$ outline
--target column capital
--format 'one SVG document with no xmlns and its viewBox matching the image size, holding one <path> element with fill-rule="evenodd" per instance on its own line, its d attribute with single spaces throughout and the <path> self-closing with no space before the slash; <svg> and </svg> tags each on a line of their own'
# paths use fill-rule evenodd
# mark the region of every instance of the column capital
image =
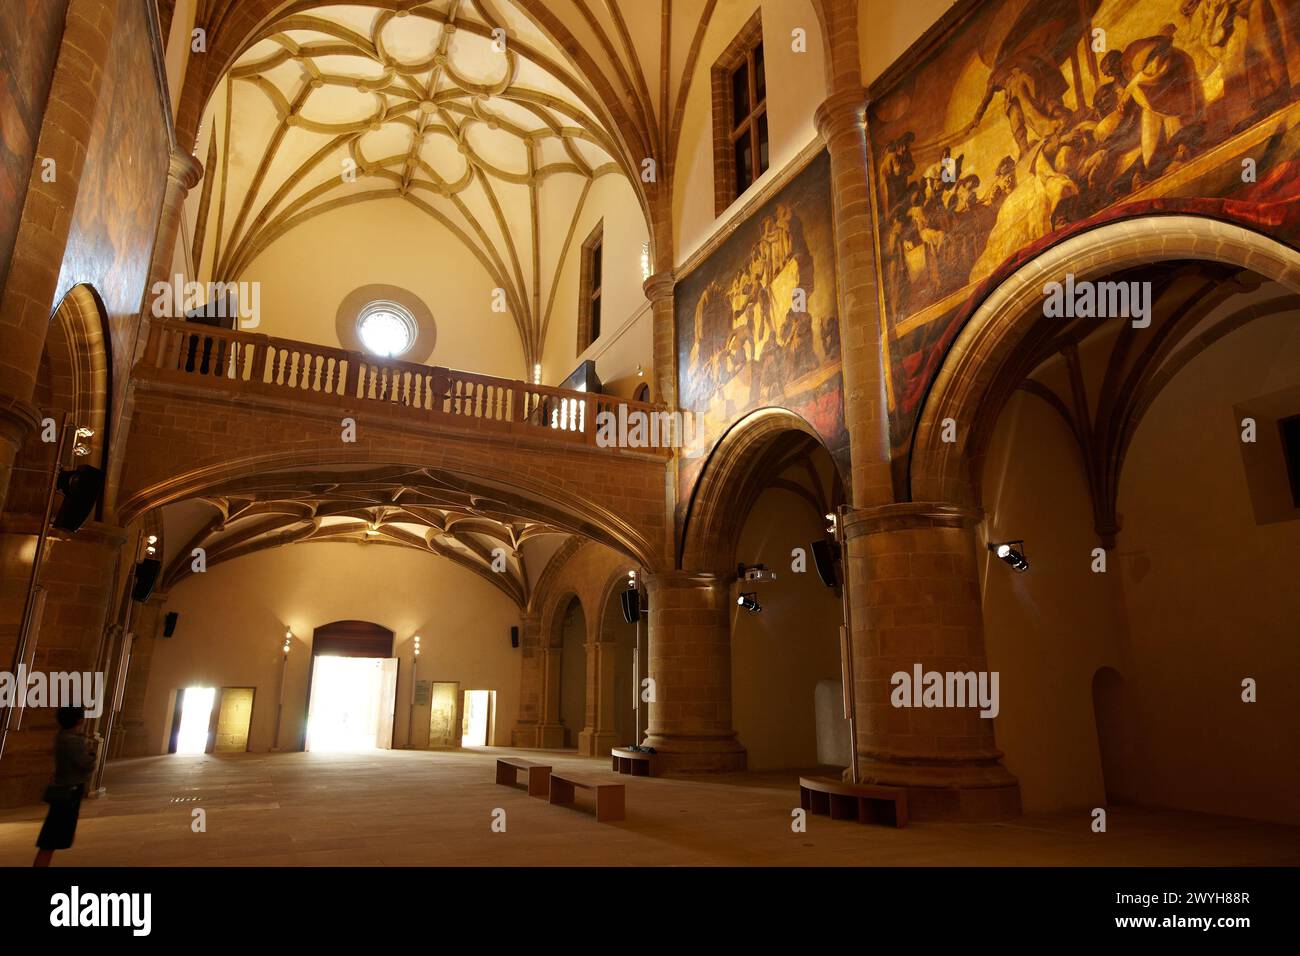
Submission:
<svg viewBox="0 0 1300 956">
<path fill-rule="evenodd" d="M 669 269 L 653 274 L 643 282 L 643 290 L 646 296 L 652 303 L 670 298 L 673 293 L 675 284 L 675 278 L 673 270 Z"/>
<path fill-rule="evenodd" d="M 865 126 L 866 91 L 856 88 L 849 88 L 830 95 L 814 112 L 814 123 L 823 140 L 828 142 L 836 134 L 853 125 Z"/>
<path fill-rule="evenodd" d="M 192 154 L 183 150 L 178 147 L 172 151 L 168 174 L 169 180 L 174 181 L 187 192 L 195 187 L 201 180 L 204 173 L 203 167 L 199 160 Z"/>
<path fill-rule="evenodd" d="M 920 502 L 897 502 L 873 507 L 849 509 L 843 518 L 841 531 L 850 540 L 861 536 L 920 528 L 975 528 L 984 518 L 982 510 L 952 503 Z"/>
<path fill-rule="evenodd" d="M 39 428 L 43 417 L 39 408 L 27 401 L 13 396 L 0 394 L 0 438 L 7 440 L 17 448 L 21 446 L 28 436 Z"/>
</svg>

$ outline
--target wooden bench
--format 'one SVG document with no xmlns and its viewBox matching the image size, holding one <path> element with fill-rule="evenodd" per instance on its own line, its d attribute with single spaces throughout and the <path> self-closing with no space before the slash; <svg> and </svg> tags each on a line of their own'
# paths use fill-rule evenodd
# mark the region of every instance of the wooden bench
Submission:
<svg viewBox="0 0 1300 956">
<path fill-rule="evenodd" d="M 508 757 L 499 757 L 496 762 L 496 783 L 513 786 L 518 785 L 518 771 L 527 771 L 527 793 L 531 796 L 544 796 L 548 795 L 551 766 L 537 763 L 522 758 Z"/>
<path fill-rule="evenodd" d="M 822 777 L 800 777 L 800 801 L 802 808 L 815 815 L 827 815 L 832 819 L 855 819 L 860 823 L 878 823 L 901 827 L 907 825 L 908 815 L 906 790 L 899 788 L 849 783 Z"/>
<path fill-rule="evenodd" d="M 637 776 L 654 776 L 653 754 L 640 751 L 635 751 L 624 748 L 612 748 L 611 753 L 613 772 Z"/>
<path fill-rule="evenodd" d="M 549 802 L 553 804 L 573 804 L 575 800 L 575 789 L 591 790 L 595 793 L 596 811 L 597 822 L 617 821 L 625 819 L 625 784 L 605 781 L 574 774 L 551 772 L 550 779 Z"/>
</svg>

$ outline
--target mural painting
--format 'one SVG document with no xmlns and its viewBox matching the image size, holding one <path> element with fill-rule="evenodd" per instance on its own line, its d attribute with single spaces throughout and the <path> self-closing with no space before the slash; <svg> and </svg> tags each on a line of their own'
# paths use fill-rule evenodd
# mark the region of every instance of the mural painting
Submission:
<svg viewBox="0 0 1300 956">
<path fill-rule="evenodd" d="M 894 446 L 907 445 L 922 399 L 958 330 L 994 283 L 1050 244 L 1109 219 L 1156 213 L 1189 212 L 1231 219 L 1289 241 L 1300 232 L 1300 0 L 1008 0 L 974 5 L 908 65 L 885 76 L 872 91 L 869 117 Z"/>
<path fill-rule="evenodd" d="M 829 158 L 822 151 L 785 187 L 736 229 L 709 257 L 676 285 L 674 299 L 678 350 L 679 404 L 693 419 L 679 470 L 679 511 L 683 511 L 710 451 L 729 425 L 755 409 L 771 406 L 787 408 L 807 420 L 824 440 L 844 475 L 848 474 L 848 438 L 844 427 L 832 216 L 829 200 Z"/>
</svg>

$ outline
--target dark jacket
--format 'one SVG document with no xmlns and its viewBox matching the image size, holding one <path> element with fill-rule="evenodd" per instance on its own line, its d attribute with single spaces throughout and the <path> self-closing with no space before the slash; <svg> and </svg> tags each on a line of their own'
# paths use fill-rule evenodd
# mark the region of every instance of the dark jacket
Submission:
<svg viewBox="0 0 1300 956">
<path fill-rule="evenodd" d="M 54 786 L 73 786 L 87 783 L 95 764 L 95 753 L 85 735 L 68 729 L 62 729 L 57 735 L 54 748 L 55 762 Z"/>
</svg>

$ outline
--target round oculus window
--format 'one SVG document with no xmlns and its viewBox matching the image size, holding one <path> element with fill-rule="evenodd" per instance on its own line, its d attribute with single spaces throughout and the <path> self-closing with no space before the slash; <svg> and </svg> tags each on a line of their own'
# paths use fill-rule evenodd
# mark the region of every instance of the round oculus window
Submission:
<svg viewBox="0 0 1300 956">
<path fill-rule="evenodd" d="M 371 303 L 362 309 L 357 321 L 358 336 L 364 348 L 374 355 L 385 358 L 396 358 L 408 352 L 415 343 L 418 326 L 411 313 L 401 306 L 389 301 Z"/>
</svg>

